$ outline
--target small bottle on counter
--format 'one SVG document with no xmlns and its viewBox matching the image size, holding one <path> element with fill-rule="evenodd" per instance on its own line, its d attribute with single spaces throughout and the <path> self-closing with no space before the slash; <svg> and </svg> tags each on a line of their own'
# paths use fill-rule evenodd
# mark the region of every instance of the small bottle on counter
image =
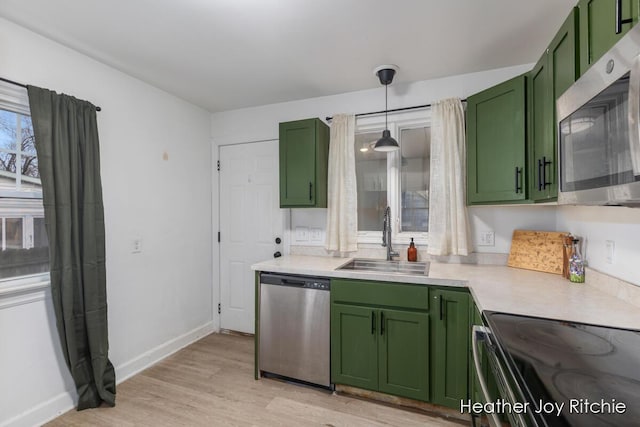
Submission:
<svg viewBox="0 0 640 427">
<path fill-rule="evenodd" d="M 417 248 L 416 248 L 412 237 L 411 240 L 408 250 L 407 255 L 407 260 L 411 262 L 416 262 L 417 260 Z"/>
<path fill-rule="evenodd" d="M 579 240 L 575 237 L 573 240 L 573 246 L 572 253 L 569 260 L 569 278 L 571 282 L 578 283 L 584 283 L 585 279 L 584 261 L 583 261 L 578 245 Z"/>
</svg>

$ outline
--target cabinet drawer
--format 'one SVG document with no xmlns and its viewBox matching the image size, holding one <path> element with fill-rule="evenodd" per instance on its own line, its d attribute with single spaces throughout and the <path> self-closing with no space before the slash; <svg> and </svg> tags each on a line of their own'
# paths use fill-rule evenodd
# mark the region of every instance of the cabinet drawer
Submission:
<svg viewBox="0 0 640 427">
<path fill-rule="evenodd" d="M 345 302 L 355 304 L 361 304 L 403 308 L 424 310 L 428 310 L 429 300 L 429 288 L 424 285 L 407 284 L 358 280 L 336 279 L 331 280 L 331 298 L 332 302 Z"/>
</svg>

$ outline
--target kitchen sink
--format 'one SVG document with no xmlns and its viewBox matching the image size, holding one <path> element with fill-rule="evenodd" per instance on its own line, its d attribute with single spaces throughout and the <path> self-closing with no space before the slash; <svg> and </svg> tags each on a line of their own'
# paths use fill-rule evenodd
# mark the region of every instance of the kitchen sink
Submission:
<svg viewBox="0 0 640 427">
<path fill-rule="evenodd" d="M 429 262 L 392 261 L 373 259 L 357 259 L 357 258 L 338 268 L 340 270 L 368 271 L 372 272 L 391 273 L 410 275 L 422 275 L 427 276 L 429 269 Z"/>
</svg>

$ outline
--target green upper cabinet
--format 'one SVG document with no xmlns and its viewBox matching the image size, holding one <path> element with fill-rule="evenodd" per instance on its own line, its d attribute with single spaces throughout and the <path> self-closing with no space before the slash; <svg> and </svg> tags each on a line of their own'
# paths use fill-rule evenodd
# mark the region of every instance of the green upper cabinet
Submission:
<svg viewBox="0 0 640 427">
<path fill-rule="evenodd" d="M 616 34 L 616 5 L 618 0 L 580 0 L 578 4 L 579 11 L 580 51 L 580 75 L 584 72 L 616 43 L 638 20 L 638 0 L 621 0 L 621 20 L 632 19 L 630 23 L 622 24 L 620 33 Z"/>
<path fill-rule="evenodd" d="M 529 75 L 527 92 L 529 120 L 528 124 L 530 153 L 529 158 L 529 198 L 536 202 L 554 201 L 557 197 L 557 142 L 555 102 L 560 95 L 574 83 L 578 76 L 578 9 L 574 8 L 553 39 L 548 48 Z"/>
<path fill-rule="evenodd" d="M 550 184 L 542 177 L 549 168 L 553 158 L 554 141 L 552 121 L 553 113 L 553 101 L 551 90 L 548 55 L 546 51 L 531 72 L 528 81 L 528 111 L 529 115 L 528 128 L 528 135 L 530 151 L 528 168 L 529 174 L 529 197 L 533 200 L 543 200 L 548 197 Z"/>
<path fill-rule="evenodd" d="M 327 170 L 329 139 L 329 127 L 318 118 L 280 123 L 279 128 L 280 191 L 280 208 L 307 207 L 327 207 Z"/>
<path fill-rule="evenodd" d="M 485 204 L 522 201 L 526 199 L 525 150 L 526 146 L 525 133 L 525 99 L 526 79 L 524 74 L 469 97 L 467 101 L 467 192 L 468 204 Z"/>
<path fill-rule="evenodd" d="M 439 289 L 431 292 L 432 304 L 435 308 L 432 319 L 432 339 L 431 350 L 432 372 L 432 385 L 431 402 L 437 404 L 459 409 L 461 400 L 468 398 L 469 390 L 469 381 L 468 364 L 470 332 L 469 295 L 465 291 Z"/>
</svg>

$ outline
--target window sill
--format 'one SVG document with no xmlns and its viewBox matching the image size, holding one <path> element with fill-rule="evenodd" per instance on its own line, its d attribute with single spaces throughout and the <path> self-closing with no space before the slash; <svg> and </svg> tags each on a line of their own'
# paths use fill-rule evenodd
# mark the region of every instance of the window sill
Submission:
<svg viewBox="0 0 640 427">
<path fill-rule="evenodd" d="M 412 233 L 408 232 L 392 235 L 392 243 L 395 248 L 395 244 L 408 246 L 413 237 L 415 245 L 426 246 L 428 245 L 428 233 L 420 232 Z M 362 232 L 358 232 L 358 238 L 357 240 L 358 244 L 381 244 L 382 240 L 382 232 Z"/>
<path fill-rule="evenodd" d="M 35 275 L 24 277 L 17 279 L 9 279 L 0 281 L 0 309 L 29 303 L 45 299 L 45 294 L 50 285 L 50 278 L 49 273 Z"/>
</svg>

